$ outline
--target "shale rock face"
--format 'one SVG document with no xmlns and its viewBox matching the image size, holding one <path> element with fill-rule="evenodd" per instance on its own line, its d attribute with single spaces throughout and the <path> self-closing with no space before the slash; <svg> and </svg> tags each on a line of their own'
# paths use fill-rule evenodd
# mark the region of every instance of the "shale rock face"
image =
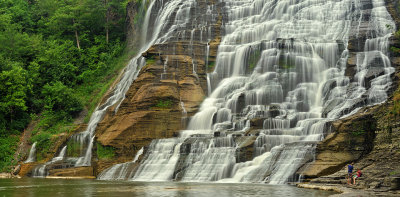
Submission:
<svg viewBox="0 0 400 197">
<path fill-rule="evenodd" d="M 392 66 L 397 70 L 392 76 L 393 86 L 387 93 L 392 96 L 385 103 L 372 107 L 366 107 L 362 109 L 356 114 L 347 118 L 333 122 L 333 129 L 331 134 L 318 144 L 315 161 L 303 167 L 298 172 L 308 178 L 321 177 L 311 181 L 312 184 L 338 184 L 342 185 L 347 183 L 346 176 L 347 169 L 346 165 L 355 161 L 355 169 L 360 169 L 363 173 L 363 177 L 359 180 L 357 185 L 351 187 L 362 188 L 370 188 L 378 191 L 399 190 L 398 181 L 400 174 L 400 137 L 400 127 L 399 123 L 400 117 L 393 110 L 395 104 L 394 97 L 399 94 L 400 60 L 399 54 L 392 51 L 390 59 Z M 397 26 L 400 25 L 399 10 L 396 8 L 400 5 L 398 1 L 386 1 L 387 7 L 390 13 L 395 20 Z M 346 75 L 351 77 L 355 67 L 355 56 L 348 58 Z M 358 40 L 351 40 L 350 53 L 358 51 Z M 391 46 L 399 48 L 400 43 L 397 37 L 391 37 Z M 382 71 L 375 70 L 371 75 L 378 75 Z"/>
<path fill-rule="evenodd" d="M 323 141 L 318 143 L 316 150 L 316 156 L 315 161 L 308 165 L 303 169 L 300 170 L 299 174 L 302 174 L 306 178 L 313 178 L 334 173 L 339 170 L 344 166 L 349 163 L 360 158 L 368 153 L 372 150 L 376 127 L 376 122 L 373 116 L 374 110 L 369 110 L 366 112 L 361 112 L 351 117 L 333 122 L 331 129 L 332 129 L 332 133 L 327 136 Z"/>
<path fill-rule="evenodd" d="M 49 174 L 56 177 L 75 177 L 90 178 L 94 178 L 94 176 L 93 167 L 74 167 L 76 168 L 58 169 L 53 169 L 49 171 Z"/>
<path fill-rule="evenodd" d="M 218 46 L 220 40 L 222 19 L 221 6 L 212 1 L 197 1 L 198 5 L 191 10 L 192 16 L 191 20 L 195 21 L 205 13 L 207 5 L 215 4 L 212 17 L 208 16 L 201 19 L 206 18 L 208 26 L 206 35 L 202 29 L 190 30 L 194 27 L 181 28 L 163 43 L 154 45 L 146 52 L 142 54 L 147 60 L 146 64 L 141 70 L 139 75 L 126 94 L 126 97 L 119 107 L 118 112 L 114 112 L 115 107 L 110 109 L 96 130 L 97 143 L 115 148 L 118 159 L 113 162 L 103 161 L 98 162 L 99 171 L 113 164 L 131 160 L 135 154 L 140 148 L 148 145 L 153 139 L 166 138 L 178 135 L 179 130 L 184 129 L 188 117 L 194 114 L 207 94 L 207 88 L 206 73 L 212 71 Z M 127 25 L 128 29 L 127 36 L 131 43 L 139 43 L 138 38 L 140 27 L 136 27 L 139 22 L 134 22 L 138 16 L 141 11 L 140 5 L 130 2 L 127 8 Z"/>
</svg>

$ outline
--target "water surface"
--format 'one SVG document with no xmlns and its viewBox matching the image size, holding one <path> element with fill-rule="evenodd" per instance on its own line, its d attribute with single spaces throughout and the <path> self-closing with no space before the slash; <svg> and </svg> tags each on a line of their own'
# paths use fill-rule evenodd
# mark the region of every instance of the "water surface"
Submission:
<svg viewBox="0 0 400 197">
<path fill-rule="evenodd" d="M 286 197 L 290 196 L 303 197 L 320 197 L 332 195 L 335 192 L 303 189 L 287 185 L 246 184 L 232 184 L 210 183 L 194 183 L 172 182 L 139 182 L 117 181 L 80 180 L 44 179 L 23 178 L 25 179 L 0 179 L 0 197 L 7 196 L 22 196 L 29 197 L 38 196 L 42 197 L 53 196 L 64 197 L 77 196 L 162 196 L 169 197 L 174 196 L 203 197 L 230 197 L 253 196 L 272 196 Z"/>
</svg>

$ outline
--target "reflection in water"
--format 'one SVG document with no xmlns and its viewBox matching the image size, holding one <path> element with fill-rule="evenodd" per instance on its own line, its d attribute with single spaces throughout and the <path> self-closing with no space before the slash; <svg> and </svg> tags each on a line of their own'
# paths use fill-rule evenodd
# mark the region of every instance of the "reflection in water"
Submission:
<svg viewBox="0 0 400 197">
<path fill-rule="evenodd" d="M 0 179 L 0 196 L 18 196 L 33 197 L 38 196 L 42 197 L 53 196 L 61 197 L 80 196 L 162 196 L 167 197 L 176 196 L 183 197 L 202 196 L 206 197 L 215 196 L 219 197 L 248 196 L 304 196 L 311 197 L 328 196 L 335 193 L 325 191 L 301 189 L 292 186 L 284 185 L 247 184 L 220 184 L 171 182 L 137 182 L 115 181 L 79 180 L 32 179 Z"/>
</svg>

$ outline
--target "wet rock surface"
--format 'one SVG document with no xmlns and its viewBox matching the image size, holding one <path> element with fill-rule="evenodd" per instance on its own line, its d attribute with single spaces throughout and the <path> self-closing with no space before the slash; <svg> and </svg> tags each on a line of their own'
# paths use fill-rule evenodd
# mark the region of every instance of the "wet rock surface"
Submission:
<svg viewBox="0 0 400 197">
<path fill-rule="evenodd" d="M 400 170 L 400 138 L 399 117 L 391 115 L 390 110 L 393 106 L 393 94 L 385 103 L 374 107 L 367 107 L 362 109 L 356 114 L 347 118 L 333 122 L 334 129 L 332 133 L 317 145 L 317 151 L 316 160 L 308 165 L 302 172 L 306 179 L 317 177 L 306 184 L 300 184 L 299 187 L 329 190 L 334 190 L 342 193 L 334 196 L 400 196 L 400 188 L 398 183 Z M 358 52 L 359 39 L 349 41 L 350 56 L 347 63 L 346 76 L 352 76 L 356 68 L 356 58 L 351 51 Z M 355 161 L 355 169 L 359 169 L 363 172 L 363 176 L 357 180 L 356 185 L 348 185 L 346 177 L 347 175 L 347 169 L 346 165 Z M 392 95 L 399 83 L 399 77 L 400 63 L 399 54 L 391 53 L 391 62 L 396 71 L 392 76 L 393 84 L 389 91 Z M 388 9 L 398 26 L 400 20 L 397 8 L 399 1 L 386 1 Z M 384 71 L 378 68 L 371 67 L 366 75 L 365 83 L 367 87 L 371 82 L 370 78 L 381 75 Z M 399 47 L 397 38 L 391 37 L 391 46 Z M 359 127 L 359 123 L 370 126 Z M 372 66 L 380 62 L 375 62 Z"/>
<path fill-rule="evenodd" d="M 207 5 L 215 4 L 214 15 L 206 17 L 208 27 L 204 27 L 210 35 L 206 35 L 202 29 L 198 29 L 193 32 L 189 31 L 192 27 L 177 29 L 173 37 L 168 38 L 164 43 L 154 45 L 142 55 L 146 58 L 147 62 L 126 94 L 126 98 L 121 104 L 116 114 L 111 108 L 96 129 L 97 143 L 115 148 L 117 157 L 130 160 L 139 148 L 149 145 L 151 140 L 176 136 L 176 132 L 184 128 L 188 117 L 194 114 L 207 94 L 207 88 L 206 73 L 212 71 L 213 67 L 209 66 L 215 59 L 217 49 L 220 41 L 222 18 L 220 3 L 209 1 L 197 1 L 198 5 L 193 11 L 193 20 L 200 17 L 205 11 Z M 133 22 L 132 16 L 141 11 L 135 3 L 129 3 L 128 8 L 128 40 L 135 40 L 138 33 Z M 99 172 L 115 163 L 121 163 L 122 159 L 112 161 L 99 161 Z"/>
<path fill-rule="evenodd" d="M 400 69 L 400 61 L 399 54 L 392 53 L 390 59 L 393 67 L 397 70 L 392 76 L 393 84 L 389 91 L 391 95 L 388 100 L 384 103 L 374 107 L 366 107 L 362 109 L 356 114 L 347 118 L 333 122 L 334 129 L 332 133 L 317 145 L 317 151 L 316 160 L 308 165 L 306 170 L 301 172 L 306 178 L 311 178 L 318 177 L 305 184 L 300 184 L 299 187 L 329 190 L 333 190 L 343 193 L 334 196 L 400 196 L 400 190 L 399 184 L 400 168 L 400 130 L 399 117 L 392 114 L 390 110 L 393 108 L 393 91 L 398 88 Z M 363 172 L 363 176 L 356 181 L 356 185 L 347 185 L 347 169 L 346 165 L 355 161 L 354 169 L 359 169 Z M 399 15 L 395 6 L 399 6 L 397 1 L 387 1 L 387 7 L 398 25 L 399 23 Z M 383 71 L 379 69 L 371 68 L 366 76 L 366 84 L 369 84 L 368 76 L 379 76 Z M 350 75 L 355 66 L 354 57 L 350 57 L 348 61 L 349 68 L 345 71 Z M 391 46 L 398 47 L 398 39 L 393 37 L 391 40 Z M 360 124 L 368 126 L 360 126 Z"/>
</svg>

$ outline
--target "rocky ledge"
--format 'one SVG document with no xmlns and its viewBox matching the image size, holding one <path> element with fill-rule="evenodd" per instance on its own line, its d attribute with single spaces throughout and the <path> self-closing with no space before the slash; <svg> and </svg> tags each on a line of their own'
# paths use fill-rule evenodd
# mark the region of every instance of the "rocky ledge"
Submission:
<svg viewBox="0 0 400 197">
<path fill-rule="evenodd" d="M 358 197 L 363 196 L 361 197 L 384 196 L 399 196 L 400 192 L 398 191 L 384 191 L 372 190 L 358 189 L 357 187 L 349 186 L 345 184 L 322 183 L 300 183 L 302 184 L 297 184 L 297 187 L 308 189 L 314 189 L 339 192 L 338 193 L 340 194 L 331 195 L 330 197 Z"/>
<path fill-rule="evenodd" d="M 112 147 L 115 151 L 115 157 L 108 159 L 93 158 L 96 162 L 95 172 L 99 173 L 113 164 L 131 161 L 138 150 L 142 147 L 148 146 L 153 139 L 169 138 L 177 136 L 179 131 L 186 127 L 187 119 L 196 112 L 207 93 L 207 73 L 212 71 L 219 43 L 221 39 L 221 28 L 223 16 L 221 12 L 222 3 L 211 1 L 198 1 L 198 5 L 194 8 L 192 17 L 194 21 L 199 21 L 209 5 L 214 5 L 212 17 L 208 17 L 207 27 L 210 31 L 205 40 L 201 28 L 186 27 L 177 30 L 171 38 L 161 44 L 156 44 L 141 55 L 146 58 L 146 64 L 141 70 L 137 78 L 126 93 L 126 97 L 119 107 L 118 112 L 114 112 L 114 107 L 111 107 L 96 129 L 96 142 L 106 147 Z M 133 18 L 139 10 L 132 2 L 128 7 L 128 29 L 127 40 L 134 40 L 138 33 Z M 171 24 L 175 21 L 169 21 Z"/>
<path fill-rule="evenodd" d="M 373 107 L 364 107 L 357 113 L 349 117 L 336 121 L 332 123 L 332 133 L 327 136 L 323 141 L 318 144 L 315 161 L 303 167 L 297 172 L 303 175 L 306 183 L 298 184 L 298 187 L 314 189 L 331 190 L 342 193 L 334 196 L 400 196 L 400 116 L 395 110 L 398 103 L 398 96 L 400 92 L 399 86 L 400 72 L 400 58 L 398 53 L 391 52 L 391 62 L 396 71 L 392 76 L 393 86 L 388 92 L 389 96 L 388 100 L 384 103 Z M 346 165 L 352 162 L 356 163 L 354 168 L 359 169 L 363 172 L 363 176 L 356 182 L 356 185 L 348 185 L 346 177 L 347 169 Z M 398 11 L 399 1 L 389 0 L 386 3 L 389 11 L 395 20 L 397 25 L 400 25 L 399 10 Z M 399 48 L 400 44 L 399 38 L 391 37 L 391 46 Z M 352 69 L 352 58 L 350 57 L 348 63 L 349 68 Z"/>
</svg>

